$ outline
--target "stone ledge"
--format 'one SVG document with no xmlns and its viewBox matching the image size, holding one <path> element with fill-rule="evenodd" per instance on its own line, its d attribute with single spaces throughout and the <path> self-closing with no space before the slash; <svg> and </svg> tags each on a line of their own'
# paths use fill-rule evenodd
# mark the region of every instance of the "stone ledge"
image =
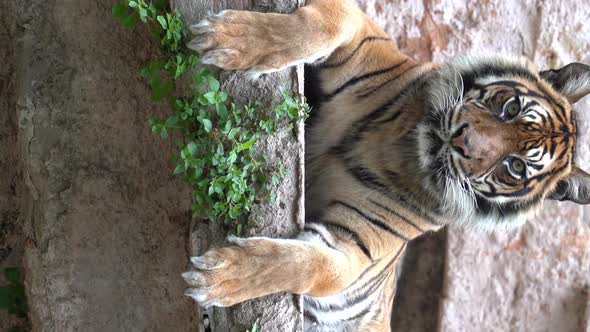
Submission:
<svg viewBox="0 0 590 332">
<path fill-rule="evenodd" d="M 272 237 L 293 237 L 303 227 L 304 217 L 303 187 L 304 181 L 304 147 L 303 124 L 294 131 L 284 127 L 276 133 L 256 146 L 258 150 L 272 161 L 280 161 L 289 172 L 285 175 L 276 191 L 276 198 L 274 202 L 264 201 L 253 209 L 249 222 L 252 226 L 246 229 L 245 236 L 262 235 Z M 198 307 L 198 317 L 208 316 L 209 326 L 212 331 L 230 331 L 243 332 L 255 322 L 264 331 L 301 331 L 303 327 L 302 313 L 299 311 L 298 298 L 290 294 L 275 294 L 250 301 L 229 308 L 213 308 L 206 311 Z M 273 103 L 281 99 L 278 87 L 282 86 L 294 94 L 302 94 L 303 68 L 291 68 L 280 72 L 264 76 L 253 82 L 247 81 L 241 73 L 221 72 L 222 89 L 235 98 L 236 104 L 244 104 L 250 101 L 259 101 L 263 105 L 257 109 L 263 111 Z M 175 0 L 173 3 L 176 11 L 181 14 L 186 25 L 196 24 L 207 12 L 217 12 L 224 9 L 241 9 L 265 12 L 291 12 L 304 2 L 295 0 L 285 1 L 276 0 L 268 1 L 226 1 L 197 1 Z M 225 232 L 219 225 L 196 223 L 191 232 L 191 253 L 195 255 L 204 253 L 209 247 L 223 245 Z M 201 319 L 200 330 L 206 330 Z"/>
</svg>

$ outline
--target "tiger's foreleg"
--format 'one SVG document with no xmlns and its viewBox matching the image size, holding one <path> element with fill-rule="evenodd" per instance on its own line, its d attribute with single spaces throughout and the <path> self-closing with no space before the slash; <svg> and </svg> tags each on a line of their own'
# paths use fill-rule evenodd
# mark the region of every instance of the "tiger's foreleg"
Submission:
<svg viewBox="0 0 590 332">
<path fill-rule="evenodd" d="M 214 65 L 227 70 L 247 70 L 248 74 L 254 78 L 259 75 L 276 71 L 301 63 L 311 63 L 328 56 L 336 49 L 350 42 L 366 21 L 364 15 L 351 0 L 310 0 L 305 7 L 300 8 L 291 14 L 261 13 L 244 11 L 226 10 L 206 18 L 191 28 L 195 38 L 189 44 L 190 48 L 202 54 L 202 62 Z"/>
<path fill-rule="evenodd" d="M 353 248 L 341 250 L 334 249 L 322 244 L 298 240 L 273 239 L 261 237 L 245 238 L 229 237 L 230 246 L 208 250 L 204 255 L 191 258 L 195 270 L 182 274 L 190 287 L 185 294 L 192 297 L 202 306 L 219 306 L 224 307 L 269 294 L 283 291 L 314 296 L 324 296 L 334 294 L 349 286 L 370 263 L 369 259 Z"/>
</svg>

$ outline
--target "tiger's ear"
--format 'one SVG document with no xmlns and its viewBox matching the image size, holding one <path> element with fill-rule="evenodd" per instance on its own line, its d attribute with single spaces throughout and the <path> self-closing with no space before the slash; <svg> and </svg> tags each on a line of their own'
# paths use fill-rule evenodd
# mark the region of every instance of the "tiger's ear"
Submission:
<svg viewBox="0 0 590 332">
<path fill-rule="evenodd" d="M 590 66 L 580 63 L 571 63 L 560 69 L 553 69 L 540 72 L 540 76 L 552 85 L 555 90 L 559 92 L 569 100 L 573 104 L 583 97 L 590 93 Z"/>
<path fill-rule="evenodd" d="M 554 191 L 547 198 L 562 201 L 568 200 L 580 204 L 590 204 L 590 174 L 587 173 L 579 168 L 574 167 L 573 171 L 565 178 L 559 181 Z"/>
</svg>

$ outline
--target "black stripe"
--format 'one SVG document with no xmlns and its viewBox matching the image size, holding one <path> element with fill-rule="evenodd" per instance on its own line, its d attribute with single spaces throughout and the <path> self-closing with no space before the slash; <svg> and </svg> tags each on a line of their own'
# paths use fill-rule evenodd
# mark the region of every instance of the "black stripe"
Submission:
<svg viewBox="0 0 590 332">
<path fill-rule="evenodd" d="M 306 225 L 304 228 L 304 231 L 307 232 L 315 234 L 320 237 L 321 241 L 325 243 L 326 245 L 332 249 L 337 250 L 324 236 L 321 232 L 317 230 Z"/>
<path fill-rule="evenodd" d="M 368 188 L 376 190 L 390 199 L 400 202 L 415 213 L 419 214 L 423 218 L 434 225 L 439 225 L 432 218 L 422 211 L 420 207 L 411 202 L 403 195 L 388 188 L 384 184 L 380 182 L 376 175 L 375 175 L 365 168 L 361 166 L 352 166 L 346 170 L 358 181 L 363 185 Z"/>
<path fill-rule="evenodd" d="M 329 99 L 332 98 L 343 91 L 347 88 L 369 78 L 387 73 L 392 71 L 396 69 L 408 61 L 408 59 L 406 59 L 401 62 L 390 67 L 371 72 L 358 76 L 356 76 L 349 80 L 333 92 L 325 96 Z"/>
<path fill-rule="evenodd" d="M 489 201 L 482 196 L 476 194 L 477 213 L 481 215 L 485 215 L 496 214 L 501 218 L 500 222 L 507 217 L 512 217 L 524 210 L 526 210 L 537 203 L 541 199 L 541 195 L 537 195 L 532 197 L 525 202 L 520 201 L 516 202 L 496 203 Z"/>
<path fill-rule="evenodd" d="M 313 307 L 315 312 L 331 312 L 344 310 L 352 306 L 357 304 L 367 298 L 369 294 L 373 293 L 382 284 L 387 275 L 383 273 L 387 270 L 383 269 L 376 275 L 372 279 L 367 282 L 362 283 L 359 288 L 355 288 L 346 296 L 347 300 L 342 303 L 335 303 L 324 305 L 312 305 L 309 307 Z M 362 282 L 361 278 L 354 282 Z M 368 303 L 367 307 L 369 307 L 374 303 Z M 347 292 L 345 290 L 341 292 Z"/>
<path fill-rule="evenodd" d="M 345 153 L 351 150 L 353 146 L 357 144 L 364 132 L 373 129 L 373 122 L 380 118 L 384 114 L 404 96 L 406 91 L 416 88 L 420 88 L 426 85 L 427 81 L 430 77 L 430 75 L 425 75 L 410 82 L 397 92 L 398 93 L 383 104 L 360 120 L 355 123 L 352 127 L 349 134 L 344 138 L 341 141 L 338 145 L 332 148 L 332 150 L 338 153 Z M 399 110 L 394 113 L 401 113 Z"/>
<path fill-rule="evenodd" d="M 373 292 L 389 275 L 393 267 L 401 253 L 405 250 L 407 243 L 404 243 L 393 258 L 378 274 L 374 276 L 366 282 L 360 287 L 354 290 L 353 293 L 355 293 L 354 299 L 351 301 L 347 301 L 347 305 L 352 305 L 356 304 L 360 301 L 367 296 L 366 294 Z M 368 285 L 369 285 L 369 289 L 366 289 Z"/>
<path fill-rule="evenodd" d="M 395 81 L 412 69 L 418 66 L 416 65 L 412 65 L 406 69 L 401 73 L 389 79 L 383 83 L 375 87 L 368 91 L 362 93 L 357 96 L 359 98 L 364 98 L 374 93 L 386 85 L 394 81 Z"/>
<path fill-rule="evenodd" d="M 421 232 L 425 231 L 408 219 L 402 216 L 395 211 L 384 205 L 372 199 L 369 199 L 369 201 L 379 207 L 396 216 L 402 220 L 403 221 L 411 225 L 415 228 Z"/>
<path fill-rule="evenodd" d="M 538 171 L 539 171 L 543 169 L 543 166 L 542 165 L 538 165 L 531 162 L 527 162 L 527 165 L 532 168 Z"/>
<path fill-rule="evenodd" d="M 357 208 L 346 203 L 338 200 L 334 200 L 330 205 L 335 205 L 333 204 L 339 205 L 354 211 L 364 219 L 370 222 L 376 226 L 401 239 L 408 242 L 409 239 L 390 227 L 382 221 L 371 217 L 367 215 L 363 212 Z"/>
<path fill-rule="evenodd" d="M 562 144 L 566 145 L 563 149 L 559 155 L 558 155 L 556 160 L 561 160 L 563 159 L 565 155 L 569 150 L 568 148 L 570 144 L 568 144 L 570 139 L 570 138 L 569 134 L 568 136 L 565 136 L 563 141 Z"/>
<path fill-rule="evenodd" d="M 346 321 L 351 321 L 356 319 L 369 313 L 371 306 L 372 305 L 367 305 L 365 308 L 355 315 L 346 319 Z M 371 304 L 373 304 L 372 302 Z"/>
<path fill-rule="evenodd" d="M 405 249 L 408 243 L 404 242 L 396 254 L 390 262 L 382 269 L 380 273 L 374 276 L 368 281 L 364 284 L 371 284 L 383 274 L 388 272 L 390 268 L 394 265 L 399 256 Z"/>
<path fill-rule="evenodd" d="M 390 122 L 394 122 L 401 114 L 401 112 L 396 112 L 394 113 L 388 117 L 384 119 L 379 121 L 379 122 L 377 123 L 382 124 Z"/>
<path fill-rule="evenodd" d="M 316 316 L 311 313 L 307 310 L 305 310 L 304 309 L 303 314 L 305 318 L 310 320 L 312 323 L 316 324 L 320 323 L 319 322 Z"/>
<path fill-rule="evenodd" d="M 332 228 L 339 231 L 349 235 L 355 243 L 368 258 L 373 262 L 373 259 L 369 249 L 368 248 L 361 239 L 358 233 L 343 225 L 335 222 L 323 220 L 316 223 L 324 225 L 327 228 Z"/>
<path fill-rule="evenodd" d="M 523 111 L 526 112 L 527 112 L 530 107 L 539 105 L 539 103 L 533 100 L 530 101 L 524 105 L 522 107 Z"/>
<path fill-rule="evenodd" d="M 356 280 L 352 287 L 354 287 L 355 283 L 362 282 L 362 285 L 351 290 L 347 297 L 347 301 L 342 304 L 330 304 L 323 306 L 313 306 L 316 311 L 333 311 L 342 310 L 357 304 L 368 296 L 366 295 L 374 292 L 390 274 L 392 268 L 399 256 L 404 250 L 406 247 L 407 243 L 403 243 L 393 259 L 389 261 L 385 267 L 370 279 L 363 283 L 362 278 L 365 273 Z M 348 288 L 341 292 L 348 292 Z M 371 268 L 369 267 L 365 272 Z M 372 303 L 367 306 L 370 307 Z"/>
<path fill-rule="evenodd" d="M 482 88 L 482 86 L 477 84 L 476 80 L 490 76 L 501 76 L 512 75 L 528 79 L 536 83 L 538 82 L 537 77 L 531 72 L 524 68 L 516 66 L 500 66 L 488 64 L 479 66 L 460 73 L 463 80 L 465 94 L 474 88 Z M 492 85 L 499 83 L 509 86 L 514 86 L 518 85 L 523 86 L 520 83 L 512 81 L 499 81 L 489 84 Z"/>
<path fill-rule="evenodd" d="M 533 188 L 527 187 L 524 188 L 514 192 L 504 193 L 495 193 L 491 192 L 479 191 L 480 194 L 486 197 L 490 198 L 502 196 L 503 197 L 515 197 L 524 196 L 531 192 Z"/>
<path fill-rule="evenodd" d="M 323 68 L 335 68 L 343 65 L 352 59 L 353 57 L 356 53 L 366 42 L 378 40 L 388 41 L 391 39 L 386 37 L 370 36 L 372 37 L 367 37 L 361 41 L 357 47 L 344 59 L 336 63 L 330 64 L 321 64 L 322 69 Z"/>
</svg>

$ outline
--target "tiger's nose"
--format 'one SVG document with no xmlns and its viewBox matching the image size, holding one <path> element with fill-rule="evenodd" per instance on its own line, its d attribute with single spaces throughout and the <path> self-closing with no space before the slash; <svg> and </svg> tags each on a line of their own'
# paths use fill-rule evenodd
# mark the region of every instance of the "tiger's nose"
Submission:
<svg viewBox="0 0 590 332">
<path fill-rule="evenodd" d="M 463 124 L 453 135 L 451 139 L 451 143 L 452 147 L 464 157 L 466 158 L 470 158 L 470 153 L 468 145 L 468 126 Z"/>
</svg>

